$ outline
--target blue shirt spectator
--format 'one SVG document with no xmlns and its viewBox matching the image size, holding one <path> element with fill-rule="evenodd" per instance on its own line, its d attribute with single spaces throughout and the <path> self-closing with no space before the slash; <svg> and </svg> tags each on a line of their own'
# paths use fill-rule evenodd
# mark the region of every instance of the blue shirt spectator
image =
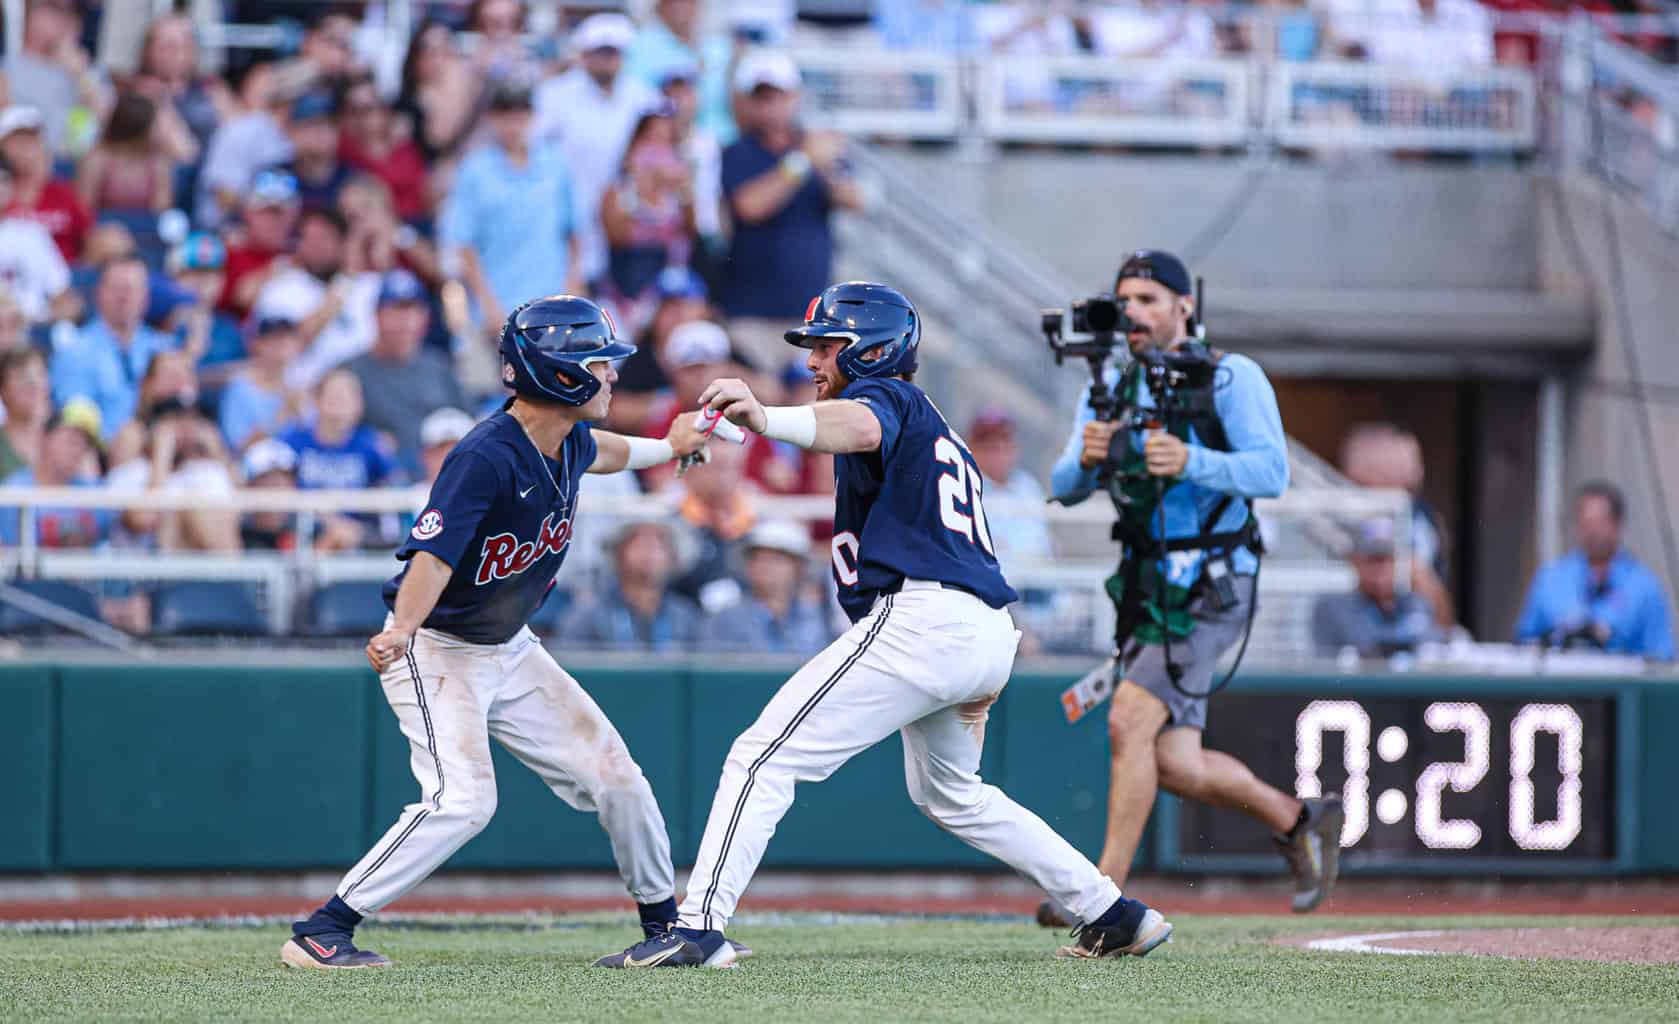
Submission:
<svg viewBox="0 0 1679 1024">
<path fill-rule="evenodd" d="M 690 0 L 659 0 L 652 16 L 644 21 L 624 55 L 624 71 L 649 87 L 661 88 L 672 69 L 692 67 L 697 69 L 698 108 L 697 125 L 724 146 L 735 140 L 736 130 L 730 106 L 727 73 L 733 55 L 730 41 L 722 36 L 700 37 L 698 33 L 698 5 Z"/>
<path fill-rule="evenodd" d="M 812 297 L 831 283 L 834 242 L 829 217 L 835 207 L 856 207 L 856 191 L 842 171 L 843 141 L 832 135 L 802 132 L 795 123 L 800 83 L 798 70 L 786 53 L 760 52 L 743 57 L 736 71 L 736 86 L 751 114 L 751 129 L 723 152 L 720 180 L 734 223 L 727 282 L 720 300 L 727 316 L 781 320 L 801 315 Z"/>
<path fill-rule="evenodd" d="M 236 452 L 243 450 L 258 434 L 271 434 L 303 404 L 285 385 L 286 366 L 298 355 L 302 345 L 295 321 L 281 317 L 264 317 L 253 325 L 250 343 L 250 359 L 247 365 L 228 382 L 220 401 L 220 429 L 228 445 Z"/>
<path fill-rule="evenodd" d="M 528 141 L 532 120 L 529 88 L 503 81 L 493 86 L 487 118 L 493 139 L 464 157 L 440 216 L 439 235 L 446 257 L 459 262 L 485 321 L 497 321 L 520 302 L 559 290 L 580 291 L 571 180 L 562 151 Z"/>
<path fill-rule="evenodd" d="M 315 416 L 309 424 L 299 424 L 281 432 L 276 438 L 297 452 L 296 478 L 299 489 L 360 489 L 393 483 L 399 469 L 393 447 L 361 422 L 363 408 L 361 387 L 354 373 L 341 368 L 328 374 L 318 387 Z"/>
<path fill-rule="evenodd" d="M 1674 661 L 1675 651 L 1670 610 L 1659 578 L 1620 547 L 1625 503 L 1618 489 L 1604 482 L 1584 486 L 1575 501 L 1575 534 L 1580 548 L 1541 568 L 1532 582 L 1515 630 L 1518 642 L 1539 642 L 1562 645 L 1581 641 L 1613 653 L 1637 655 L 1656 661 Z"/>
<path fill-rule="evenodd" d="M 74 397 L 86 397 L 98 407 L 106 439 L 112 438 L 136 414 L 139 382 L 156 354 L 178 348 L 175 339 L 142 323 L 148 297 L 147 269 L 137 257 L 111 261 L 101 273 L 95 294 L 96 317 L 76 332 L 56 331 L 50 369 L 54 402 L 61 406 Z"/>
<path fill-rule="evenodd" d="M 83 400 L 70 403 L 48 423 L 37 465 L 18 469 L 0 483 L 6 486 L 76 487 L 97 485 L 100 481 L 93 469 L 95 454 L 102 448 L 99 413 L 91 403 Z M 47 548 L 90 548 L 106 539 L 115 516 L 114 510 L 50 506 L 35 509 L 35 542 Z M 0 546 L 17 546 L 21 535 L 21 512 L 15 508 L 0 508 Z"/>
<path fill-rule="evenodd" d="M 568 646 L 599 650 L 678 651 L 694 649 L 700 639 L 701 614 L 697 605 L 668 588 L 677 563 L 676 540 L 665 525 L 654 522 L 633 523 L 620 531 L 611 546 L 617 581 L 599 592 L 596 598 L 575 609 L 563 624 L 559 635 Z"/>
<path fill-rule="evenodd" d="M 702 631 L 709 648 L 721 651 L 812 655 L 827 646 L 834 637 L 819 603 L 800 599 L 810 544 L 808 532 L 797 523 L 769 521 L 752 528 L 745 541 L 745 597 L 738 604 L 715 613 Z"/>
</svg>

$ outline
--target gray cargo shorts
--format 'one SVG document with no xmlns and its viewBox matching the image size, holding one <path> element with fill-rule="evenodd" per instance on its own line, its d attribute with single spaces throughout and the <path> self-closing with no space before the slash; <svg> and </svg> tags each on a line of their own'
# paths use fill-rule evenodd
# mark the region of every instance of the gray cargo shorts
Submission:
<svg viewBox="0 0 1679 1024">
<path fill-rule="evenodd" d="M 1213 683 L 1217 662 L 1227 649 L 1239 641 L 1248 620 L 1250 606 L 1256 599 L 1253 575 L 1237 575 L 1232 578 L 1237 600 L 1231 609 L 1220 613 L 1207 606 L 1204 594 L 1196 597 L 1188 607 L 1197 624 L 1188 638 L 1173 638 L 1171 646 L 1172 661 L 1183 671 L 1178 685 L 1193 694 L 1205 693 Z M 1166 728 L 1185 727 L 1205 729 L 1208 698 L 1187 696 L 1174 687 L 1166 669 L 1165 648 L 1159 644 L 1140 645 L 1125 663 L 1119 678 L 1133 682 L 1157 698 L 1167 707 L 1170 716 Z"/>
</svg>

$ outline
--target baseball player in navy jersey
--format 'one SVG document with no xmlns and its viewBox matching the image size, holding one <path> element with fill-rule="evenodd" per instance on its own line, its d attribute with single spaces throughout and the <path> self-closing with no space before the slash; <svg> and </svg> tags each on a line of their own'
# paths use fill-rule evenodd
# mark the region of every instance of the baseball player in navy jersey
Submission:
<svg viewBox="0 0 1679 1024">
<path fill-rule="evenodd" d="M 1145 954 L 1169 938 L 1172 927 L 1157 911 L 1121 895 L 1116 885 L 1047 824 L 977 776 L 988 710 L 1006 684 L 1020 637 L 1004 608 L 1017 597 L 998 569 L 983 508 L 980 471 L 964 443 L 924 392 L 911 383 L 920 335 L 919 317 L 904 295 L 884 285 L 854 282 L 833 285 L 812 302 L 803 325 L 785 333 L 788 342 L 807 349 L 820 400 L 813 406 L 764 408 L 742 380 L 717 380 L 701 395 L 702 404 L 749 430 L 811 450 L 835 453 L 836 495 L 832 563 L 840 601 L 854 626 L 786 683 L 729 752 L 676 926 L 597 962 L 605 967 L 731 966 L 738 954 L 723 934 L 777 824 L 791 805 L 796 783 L 822 781 L 852 757 L 898 731 L 902 734 L 908 790 L 914 804 L 949 833 L 1016 868 L 1079 916 L 1076 940 L 1057 954 L 1081 959 Z"/>
<path fill-rule="evenodd" d="M 387 965 L 386 957 L 354 946 L 352 932 L 361 920 L 411 890 L 487 824 L 497 805 L 489 743 L 492 737 L 539 775 L 557 796 L 578 810 L 596 812 L 648 933 L 661 933 L 675 917 L 674 878 L 666 827 L 650 786 L 616 730 L 577 682 L 554 661 L 527 627 L 564 560 L 575 523 L 580 476 L 645 468 L 700 450 L 705 440 L 689 417 L 679 417 L 665 440 L 626 437 L 589 427 L 605 417 L 617 376 L 612 363 L 636 351 L 616 338 L 612 320 L 586 298 L 558 296 L 531 301 L 510 314 L 502 333 L 503 378 L 516 394 L 503 409 L 473 428 L 447 456 L 424 509 L 397 556 L 407 564 L 383 589 L 390 616 L 365 649 L 408 740 L 421 795 L 343 880 L 330 900 L 294 929 L 281 951 L 283 963 L 296 967 L 355 968 Z"/>
</svg>

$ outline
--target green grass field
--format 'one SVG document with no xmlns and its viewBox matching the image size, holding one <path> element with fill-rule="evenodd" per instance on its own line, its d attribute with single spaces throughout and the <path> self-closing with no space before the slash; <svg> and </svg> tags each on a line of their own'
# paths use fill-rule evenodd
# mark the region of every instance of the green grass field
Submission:
<svg viewBox="0 0 1679 1024">
<path fill-rule="evenodd" d="M 513 920 L 464 919 L 466 928 L 368 924 L 357 939 L 399 961 L 391 970 L 332 972 L 285 970 L 276 960 L 284 926 L 54 933 L 0 931 L 0 1021 L 194 1019 L 335 1021 L 498 1020 L 648 1020 L 822 1022 L 1090 1020 L 1159 1021 L 1514 1021 L 1679 1019 L 1679 975 L 1673 967 L 1320 953 L 1278 946 L 1273 940 L 1292 934 L 1353 933 L 1445 927 L 1546 926 L 1556 919 L 1232 918 L 1179 916 L 1175 940 L 1143 960 L 1060 962 L 1049 955 L 1062 936 L 1024 923 L 989 920 L 838 919 L 824 916 L 743 919 L 732 932 L 756 947 L 759 955 L 735 970 L 603 971 L 588 966 L 593 957 L 625 945 L 633 936 L 627 920 L 592 917 Z M 1635 921 L 1568 918 L 1566 924 L 1674 924 L 1673 918 Z"/>
</svg>

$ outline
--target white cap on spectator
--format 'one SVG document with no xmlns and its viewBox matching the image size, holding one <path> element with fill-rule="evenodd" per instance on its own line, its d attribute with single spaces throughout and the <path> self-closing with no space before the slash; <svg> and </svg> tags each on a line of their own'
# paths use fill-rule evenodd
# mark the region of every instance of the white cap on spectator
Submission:
<svg viewBox="0 0 1679 1024">
<path fill-rule="evenodd" d="M 694 320 L 680 325 L 673 330 L 667 342 L 666 361 L 671 368 L 681 368 L 695 365 L 724 362 L 729 358 L 730 350 L 729 337 L 721 326 L 708 320 Z"/>
<path fill-rule="evenodd" d="M 245 480 L 250 481 L 273 471 L 295 472 L 297 458 L 295 451 L 288 445 L 272 438 L 265 438 L 254 442 L 245 453 L 242 466 Z"/>
<path fill-rule="evenodd" d="M 34 106 L 15 105 L 6 108 L 0 115 L 0 139 L 4 139 L 14 132 L 22 130 L 40 130 L 44 124 L 43 114 Z"/>
<path fill-rule="evenodd" d="M 809 555 L 811 543 L 808 531 L 797 523 L 785 520 L 769 520 L 754 526 L 746 536 L 744 546 L 746 550 L 761 549 L 773 550 L 802 559 Z"/>
<path fill-rule="evenodd" d="M 796 91 L 801 87 L 802 80 L 798 67 L 790 55 L 780 50 L 755 50 L 742 56 L 737 65 L 734 82 L 735 90 L 740 93 L 750 93 L 760 86 L 770 86 L 787 92 Z"/>
<path fill-rule="evenodd" d="M 634 38 L 636 30 L 633 23 L 625 15 L 614 13 L 599 13 L 584 19 L 573 33 L 571 40 L 574 50 L 581 53 L 599 49 L 615 49 L 621 51 L 627 49 Z"/>
<path fill-rule="evenodd" d="M 419 438 L 422 448 L 458 442 L 474 427 L 475 422 L 469 414 L 457 408 L 445 407 L 436 410 L 426 416 L 420 425 Z"/>
</svg>

